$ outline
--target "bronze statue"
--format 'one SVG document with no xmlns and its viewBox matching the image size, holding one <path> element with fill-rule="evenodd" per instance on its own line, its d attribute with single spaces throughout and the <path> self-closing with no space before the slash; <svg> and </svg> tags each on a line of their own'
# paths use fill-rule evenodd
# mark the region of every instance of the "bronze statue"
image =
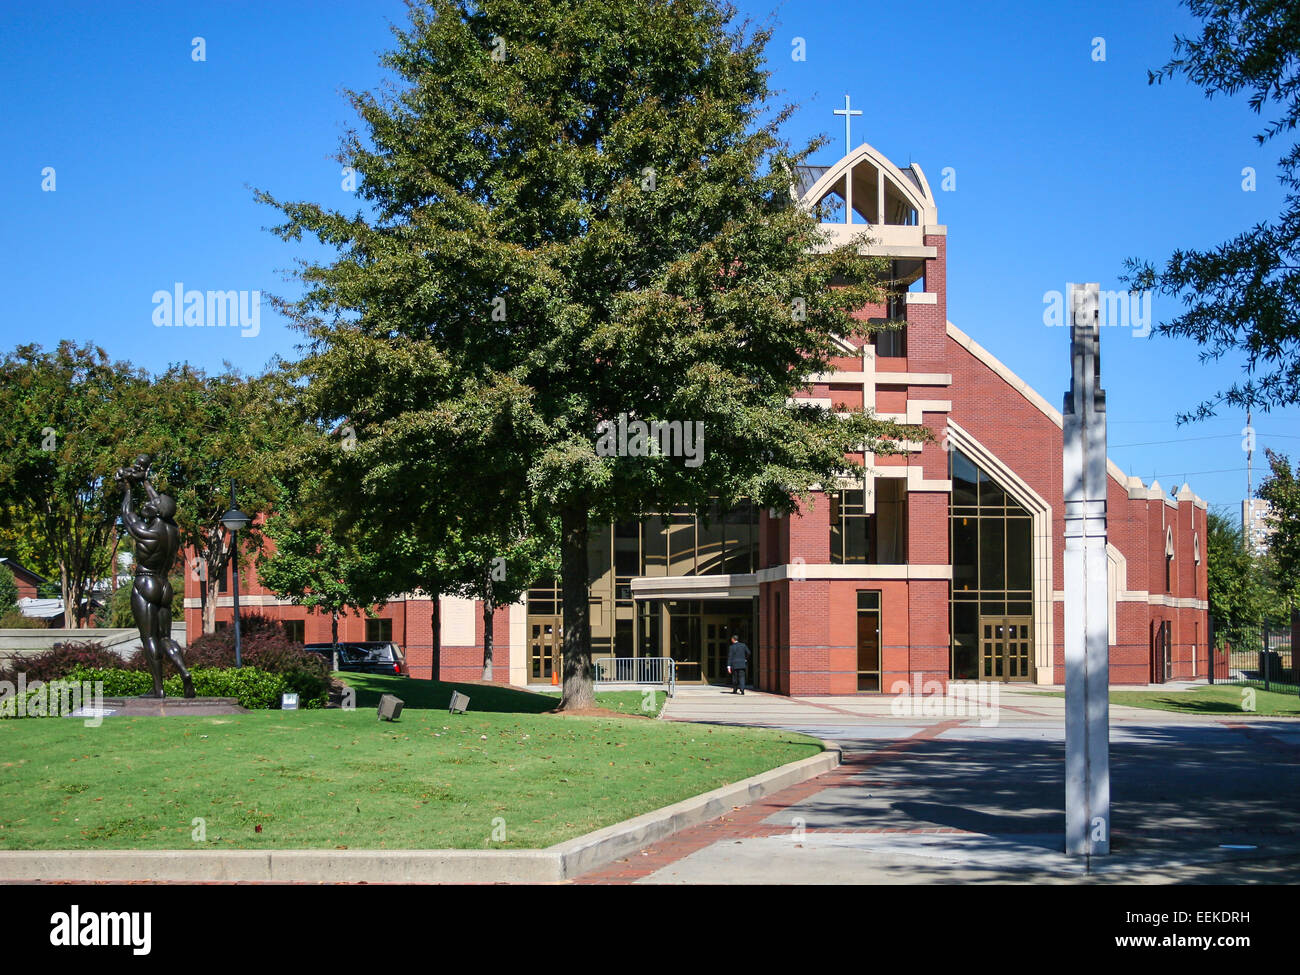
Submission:
<svg viewBox="0 0 1300 975">
<path fill-rule="evenodd" d="M 121 514 L 122 520 L 135 542 L 136 568 L 131 603 L 133 613 L 153 678 L 153 698 L 163 698 L 163 656 L 172 661 L 181 676 L 186 699 L 195 697 L 192 679 L 184 663 L 181 648 L 171 637 L 173 589 L 169 579 L 180 545 L 179 530 L 174 520 L 177 505 L 169 495 L 158 493 L 148 479 L 149 456 L 141 454 L 130 467 L 119 469 L 113 477 L 124 492 Z M 132 511 L 132 496 L 136 484 L 144 487 L 147 497 L 139 516 Z"/>
</svg>

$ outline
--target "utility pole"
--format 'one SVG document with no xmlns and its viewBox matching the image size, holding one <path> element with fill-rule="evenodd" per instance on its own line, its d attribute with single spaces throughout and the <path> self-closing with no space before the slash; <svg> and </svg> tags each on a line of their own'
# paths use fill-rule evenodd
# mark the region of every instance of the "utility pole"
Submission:
<svg viewBox="0 0 1300 975">
<path fill-rule="evenodd" d="M 1243 530 L 1248 554 L 1253 552 L 1253 456 L 1255 441 L 1252 420 L 1252 410 L 1248 408 L 1245 440 L 1247 459 L 1246 474 L 1247 484 L 1246 501 L 1245 506 L 1246 510 L 1243 522 Z"/>
</svg>

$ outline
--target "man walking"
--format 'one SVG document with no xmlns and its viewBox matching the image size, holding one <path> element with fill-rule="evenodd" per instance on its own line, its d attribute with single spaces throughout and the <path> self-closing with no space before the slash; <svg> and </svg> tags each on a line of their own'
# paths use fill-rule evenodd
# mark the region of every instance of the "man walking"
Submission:
<svg viewBox="0 0 1300 975">
<path fill-rule="evenodd" d="M 744 643 L 739 641 L 738 635 L 732 634 L 728 653 L 728 670 L 732 678 L 733 694 L 739 693 L 743 696 L 745 692 L 746 676 L 751 651 Z"/>
</svg>

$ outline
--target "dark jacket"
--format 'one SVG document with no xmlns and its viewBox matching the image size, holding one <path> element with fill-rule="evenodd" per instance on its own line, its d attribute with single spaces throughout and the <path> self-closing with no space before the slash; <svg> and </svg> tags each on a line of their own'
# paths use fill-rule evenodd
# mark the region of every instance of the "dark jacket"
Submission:
<svg viewBox="0 0 1300 975">
<path fill-rule="evenodd" d="M 728 649 L 728 654 L 727 665 L 734 669 L 747 668 L 749 657 L 752 651 L 742 642 L 738 641 L 731 644 Z"/>
</svg>

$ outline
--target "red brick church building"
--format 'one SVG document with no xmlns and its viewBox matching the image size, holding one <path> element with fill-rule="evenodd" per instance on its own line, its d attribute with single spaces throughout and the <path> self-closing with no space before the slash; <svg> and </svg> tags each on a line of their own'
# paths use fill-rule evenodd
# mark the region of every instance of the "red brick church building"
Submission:
<svg viewBox="0 0 1300 975">
<path fill-rule="evenodd" d="M 811 376 L 804 396 L 831 409 L 862 409 L 930 428 L 936 439 L 897 456 L 861 457 L 871 472 L 862 483 L 829 486 L 801 513 L 782 518 L 752 507 L 720 512 L 705 520 L 688 511 L 661 512 L 591 531 L 591 608 L 594 657 L 674 657 L 679 681 L 722 681 L 729 633 L 737 632 L 756 652 L 751 679 L 762 689 L 792 695 L 853 694 L 947 680 L 1064 683 L 1062 413 L 1009 370 L 990 351 L 947 319 L 946 227 L 939 224 L 934 196 L 918 164 L 901 169 L 865 143 L 830 167 L 804 167 L 796 193 L 820 218 L 833 243 L 867 232 L 871 252 L 889 259 L 899 297 L 859 312 L 865 318 L 904 320 L 906 328 L 877 334 L 869 343 L 846 342 L 830 373 Z M 1108 501 L 1111 682 L 1130 685 L 1204 676 L 1208 667 L 1206 505 L 1185 483 L 1175 494 L 1125 475 L 1111 462 Z M 557 585 L 543 582 L 519 604 L 497 611 L 493 625 L 496 680 L 517 684 L 550 683 L 559 663 L 562 605 Z M 342 623 L 341 639 L 392 639 L 404 647 L 413 676 L 432 677 L 431 603 L 425 598 L 397 598 L 371 619 L 353 616 Z M 441 679 L 477 679 L 481 674 L 483 626 L 480 608 L 462 599 L 443 599 L 441 610 Z M 244 572 L 241 606 L 284 619 L 306 642 L 329 642 L 330 620 L 279 600 L 259 586 L 254 568 Z M 198 583 L 189 579 L 186 594 L 188 631 L 200 633 Z M 229 594 L 219 596 L 218 619 L 230 619 Z M 1068 348 L 1068 331 L 1061 329 L 1062 362 Z"/>
</svg>

